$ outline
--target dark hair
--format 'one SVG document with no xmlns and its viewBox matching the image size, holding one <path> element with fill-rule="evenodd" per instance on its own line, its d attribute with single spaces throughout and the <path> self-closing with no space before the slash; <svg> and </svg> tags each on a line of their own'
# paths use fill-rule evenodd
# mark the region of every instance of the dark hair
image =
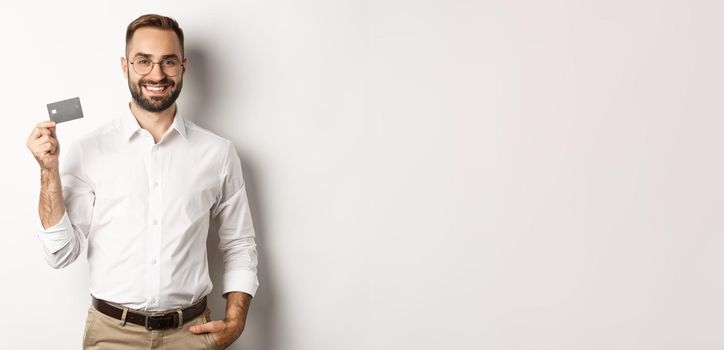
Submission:
<svg viewBox="0 0 724 350">
<path fill-rule="evenodd" d="M 145 27 L 150 27 L 165 30 L 171 30 L 175 32 L 180 41 L 182 54 L 184 53 L 184 34 L 177 21 L 172 18 L 155 14 L 146 14 L 139 17 L 129 24 L 126 31 L 126 50 L 128 50 L 128 46 L 136 30 Z"/>
</svg>

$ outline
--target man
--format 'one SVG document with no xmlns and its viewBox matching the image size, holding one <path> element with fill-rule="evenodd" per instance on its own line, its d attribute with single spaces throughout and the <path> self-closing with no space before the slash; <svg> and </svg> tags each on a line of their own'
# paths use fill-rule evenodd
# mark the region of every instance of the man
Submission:
<svg viewBox="0 0 724 350">
<path fill-rule="evenodd" d="M 121 68 L 127 79 L 132 98 L 124 115 L 75 142 L 67 153 L 61 170 L 58 159 L 60 151 L 53 121 L 37 124 L 26 143 L 41 167 L 40 219 L 44 229 L 38 234 L 47 262 L 55 268 L 67 266 L 76 259 L 86 244 L 90 275 L 90 291 L 93 301 L 88 313 L 83 343 L 84 349 L 133 349 L 148 348 L 179 349 L 224 349 L 236 340 L 243 331 L 250 302 L 258 286 L 256 273 L 257 257 L 254 232 L 239 160 L 232 143 L 182 118 L 175 102 L 180 93 L 188 61 L 184 56 L 183 33 L 174 19 L 157 15 L 143 15 L 128 25 L 126 36 L 126 56 L 121 58 Z M 227 301 L 226 318 L 210 322 L 206 299 L 212 288 L 208 270 L 206 240 L 211 221 L 217 227 L 224 263 L 223 294 Z"/>
</svg>

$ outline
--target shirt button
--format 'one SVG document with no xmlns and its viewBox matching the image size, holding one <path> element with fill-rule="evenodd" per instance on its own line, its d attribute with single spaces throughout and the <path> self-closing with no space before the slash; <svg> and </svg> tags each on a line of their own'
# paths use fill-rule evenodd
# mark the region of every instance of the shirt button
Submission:
<svg viewBox="0 0 724 350">
<path fill-rule="evenodd" d="M 158 225 L 158 220 L 156 219 L 154 219 L 153 222 L 154 225 Z"/>
<path fill-rule="evenodd" d="M 157 301 L 157 299 L 155 298 L 153 298 L 149 301 L 153 304 L 155 304 Z"/>
<path fill-rule="evenodd" d="M 156 259 L 152 259 L 151 264 L 154 265 L 156 264 L 157 260 Z"/>
<path fill-rule="evenodd" d="M 155 188 L 158 187 L 159 184 L 156 180 L 153 184 L 154 189 Z"/>
</svg>

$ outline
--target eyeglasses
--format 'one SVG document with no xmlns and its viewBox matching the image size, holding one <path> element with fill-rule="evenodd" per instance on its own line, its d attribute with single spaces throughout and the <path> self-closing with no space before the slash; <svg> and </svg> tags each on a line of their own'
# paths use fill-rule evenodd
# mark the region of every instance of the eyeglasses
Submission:
<svg viewBox="0 0 724 350">
<path fill-rule="evenodd" d="M 170 58 L 164 59 L 158 62 L 154 62 L 147 58 L 143 57 L 137 57 L 131 63 L 135 72 L 140 75 L 144 75 L 148 74 L 152 71 L 154 64 L 159 64 L 162 71 L 165 75 L 172 77 L 178 75 L 181 70 L 183 66 L 178 59 L 174 58 Z"/>
</svg>

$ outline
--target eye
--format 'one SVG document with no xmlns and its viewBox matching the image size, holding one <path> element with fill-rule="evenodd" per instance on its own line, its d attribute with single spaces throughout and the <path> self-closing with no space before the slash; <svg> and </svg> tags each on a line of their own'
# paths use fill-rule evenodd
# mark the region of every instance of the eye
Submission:
<svg viewBox="0 0 724 350">
<path fill-rule="evenodd" d="M 168 67 L 175 67 L 178 63 L 178 61 L 174 59 L 167 59 L 163 61 L 163 65 L 167 66 Z"/>
<path fill-rule="evenodd" d="M 134 62 L 137 64 L 142 65 L 149 65 L 151 63 L 150 60 L 146 59 L 138 59 Z"/>
</svg>

